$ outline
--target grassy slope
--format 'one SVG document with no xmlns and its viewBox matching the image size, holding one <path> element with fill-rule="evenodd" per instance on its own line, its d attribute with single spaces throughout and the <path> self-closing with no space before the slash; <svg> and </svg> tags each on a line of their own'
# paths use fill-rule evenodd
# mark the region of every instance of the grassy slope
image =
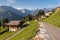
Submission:
<svg viewBox="0 0 60 40">
<path fill-rule="evenodd" d="M 8 32 L 10 31 L 6 32 L 0 35 L 0 39 L 3 40 L 7 37 L 15 33 L 16 32 Z"/>
<path fill-rule="evenodd" d="M 33 21 L 29 22 L 32 23 L 28 26 L 23 30 L 21 30 L 23 31 L 19 33 L 19 34 L 9 40 L 28 40 L 32 38 L 34 35 L 35 37 L 36 31 L 37 27 L 38 29 L 37 24 L 38 22 Z"/>
<path fill-rule="evenodd" d="M 9 29 L 0 27 L 0 32 L 2 32 L 7 30 Z"/>
<path fill-rule="evenodd" d="M 0 39 L 3 40 L 13 34 L 17 32 L 12 32 L 8 31 L 0 35 Z M 7 28 L 1 28 L 0 32 L 7 30 Z"/>
<path fill-rule="evenodd" d="M 44 21 L 54 25 L 58 27 L 60 27 L 60 11 L 57 11 L 59 12 L 54 13 L 49 17 L 44 20 Z"/>
</svg>

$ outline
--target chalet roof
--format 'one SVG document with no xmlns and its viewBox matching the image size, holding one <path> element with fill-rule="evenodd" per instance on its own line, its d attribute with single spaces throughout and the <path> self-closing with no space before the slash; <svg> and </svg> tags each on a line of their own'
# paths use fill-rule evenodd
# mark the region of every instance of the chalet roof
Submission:
<svg viewBox="0 0 60 40">
<path fill-rule="evenodd" d="M 17 20 L 13 21 L 11 21 L 6 25 L 19 25 L 20 21 L 15 21 Z"/>
</svg>

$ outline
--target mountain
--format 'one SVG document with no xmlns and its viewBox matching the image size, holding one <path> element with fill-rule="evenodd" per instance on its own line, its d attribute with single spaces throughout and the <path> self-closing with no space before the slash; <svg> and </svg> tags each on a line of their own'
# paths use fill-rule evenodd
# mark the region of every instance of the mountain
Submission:
<svg viewBox="0 0 60 40">
<path fill-rule="evenodd" d="M 32 10 L 26 9 L 20 9 L 20 10 L 23 14 L 23 16 L 32 15 L 36 15 L 38 13 L 39 9 Z"/>
<path fill-rule="evenodd" d="M 45 13 L 52 12 L 56 9 L 54 8 L 45 8 L 43 9 Z"/>
<path fill-rule="evenodd" d="M 23 18 L 22 14 L 23 13 L 18 10 L 13 8 L 14 7 L 6 6 L 0 6 L 0 20 L 4 18 L 7 18 L 9 20 L 13 20 L 22 19 Z"/>
<path fill-rule="evenodd" d="M 33 15 L 36 15 L 38 13 L 40 9 L 36 9 L 35 11 L 34 9 Z"/>
<path fill-rule="evenodd" d="M 0 20 L 4 18 L 7 18 L 9 20 L 17 20 L 21 19 L 26 16 L 29 15 L 34 15 L 40 10 L 37 9 L 35 10 L 23 9 L 18 10 L 10 6 L 0 6 Z"/>
<path fill-rule="evenodd" d="M 33 11 L 34 10 L 24 9 L 20 9 L 20 10 L 23 14 L 24 17 L 28 15 L 32 15 Z"/>
</svg>

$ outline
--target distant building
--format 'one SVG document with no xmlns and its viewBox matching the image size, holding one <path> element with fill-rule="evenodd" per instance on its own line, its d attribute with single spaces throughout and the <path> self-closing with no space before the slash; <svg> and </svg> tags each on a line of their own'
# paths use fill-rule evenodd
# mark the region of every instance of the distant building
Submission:
<svg viewBox="0 0 60 40">
<path fill-rule="evenodd" d="M 21 21 L 11 21 L 6 25 L 9 27 L 9 31 L 16 31 L 20 29 L 20 28 L 23 24 L 22 25 Z"/>
<path fill-rule="evenodd" d="M 45 18 L 45 15 L 42 15 L 41 17 L 42 19 Z"/>
<path fill-rule="evenodd" d="M 45 16 L 49 16 L 53 13 L 51 12 L 47 12 L 49 13 L 45 13 Z"/>
<path fill-rule="evenodd" d="M 60 9 L 60 7 L 56 7 L 58 8 L 55 8 L 55 12 L 59 11 Z"/>
</svg>

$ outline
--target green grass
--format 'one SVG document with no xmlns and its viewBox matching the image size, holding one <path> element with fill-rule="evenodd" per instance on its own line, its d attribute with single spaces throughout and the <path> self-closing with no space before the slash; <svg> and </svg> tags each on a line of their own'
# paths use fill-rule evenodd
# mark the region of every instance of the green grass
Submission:
<svg viewBox="0 0 60 40">
<path fill-rule="evenodd" d="M 36 21 L 31 21 L 29 26 L 25 27 L 26 28 L 19 33 L 19 34 L 9 40 L 28 40 L 35 36 L 38 26 L 37 25 L 38 22 Z"/>
<path fill-rule="evenodd" d="M 7 37 L 13 33 L 14 32 L 8 32 L 10 31 L 6 32 L 5 33 L 0 35 L 0 39 L 3 40 Z"/>
<path fill-rule="evenodd" d="M 3 28 L 1 25 L 0 29 L 0 33 L 1 32 L 8 30 L 7 28 Z"/>
<path fill-rule="evenodd" d="M 15 33 L 17 32 L 13 32 L 7 31 L 7 32 L 2 33 L 4 34 L 0 34 L 0 40 L 3 40 L 8 37 L 14 34 Z M 0 32 L 2 32 L 8 29 L 4 28 L 1 28 Z"/>
<path fill-rule="evenodd" d="M 49 17 L 42 21 L 44 21 L 48 23 L 52 24 L 58 27 L 60 27 L 60 11 L 59 11 L 55 13 L 54 13 Z"/>
</svg>

